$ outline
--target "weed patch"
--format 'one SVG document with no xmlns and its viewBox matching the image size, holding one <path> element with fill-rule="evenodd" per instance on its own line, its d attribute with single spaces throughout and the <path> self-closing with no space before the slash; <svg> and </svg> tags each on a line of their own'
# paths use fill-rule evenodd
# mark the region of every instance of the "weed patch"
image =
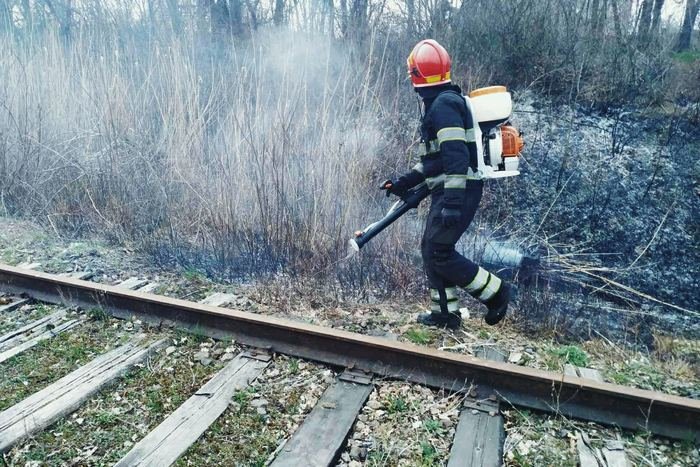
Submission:
<svg viewBox="0 0 700 467">
<path fill-rule="evenodd" d="M 552 354 L 558 359 L 560 365 L 569 364 L 580 367 L 587 367 L 588 363 L 588 356 L 581 348 L 575 345 L 569 345 L 556 348 L 552 350 Z"/>
<path fill-rule="evenodd" d="M 425 345 L 431 343 L 434 339 L 433 335 L 430 330 L 423 328 L 417 328 L 411 328 L 405 332 L 404 337 L 411 342 L 420 345 Z"/>
<path fill-rule="evenodd" d="M 387 409 L 387 413 L 393 414 L 402 412 L 406 412 L 408 409 L 408 404 L 404 398 L 400 396 L 392 396 L 388 398 Z"/>
</svg>

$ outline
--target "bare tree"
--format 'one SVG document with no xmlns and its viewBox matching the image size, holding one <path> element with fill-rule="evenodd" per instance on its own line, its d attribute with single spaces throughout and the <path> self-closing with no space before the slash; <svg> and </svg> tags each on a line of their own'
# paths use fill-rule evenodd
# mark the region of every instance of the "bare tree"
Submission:
<svg viewBox="0 0 700 467">
<path fill-rule="evenodd" d="M 641 43 L 642 42 L 646 42 L 648 32 L 649 32 L 652 17 L 653 5 L 654 0 L 641 0 L 642 2 L 640 7 L 638 24 L 637 27 L 637 35 Z"/>
<path fill-rule="evenodd" d="M 639 20 L 637 32 L 637 36 L 639 45 L 645 46 L 658 37 L 661 16 L 664 0 L 643 0 L 639 15 Z"/>
<path fill-rule="evenodd" d="M 331 37 L 334 37 L 335 31 L 335 8 L 333 0 L 325 0 L 323 4 L 323 11 L 324 15 L 327 25 L 325 26 L 326 30 Z"/>
<path fill-rule="evenodd" d="M 364 37 L 366 37 L 366 33 L 368 29 L 368 6 L 369 0 L 351 0 L 349 24 L 348 36 L 361 42 Z"/>
<path fill-rule="evenodd" d="M 663 7 L 665 0 L 655 0 L 654 4 L 652 21 L 650 31 L 650 35 L 655 36 L 659 34 L 660 21 Z"/>
<path fill-rule="evenodd" d="M 280 26 L 285 23 L 284 0 L 275 0 L 273 16 L 273 22 L 276 26 Z"/>
<path fill-rule="evenodd" d="M 618 0 L 611 0 L 612 11 L 613 15 L 614 29 L 615 33 L 618 43 L 622 44 L 623 37 L 622 28 L 618 3 Z"/>
<path fill-rule="evenodd" d="M 700 0 L 687 0 L 686 5 L 685 12 L 678 39 L 676 46 L 676 51 L 682 51 L 687 50 L 691 47 L 692 32 L 700 10 Z"/>
<path fill-rule="evenodd" d="M 256 31 L 259 25 L 258 10 L 260 5 L 258 1 L 244 0 L 248 11 L 249 21 L 249 25 L 252 31 Z"/>
<path fill-rule="evenodd" d="M 233 35 L 237 36 L 241 36 L 243 33 L 243 14 L 241 0 L 229 0 L 230 24 L 231 31 Z M 218 3 L 225 3 L 225 0 L 219 0 Z"/>
</svg>

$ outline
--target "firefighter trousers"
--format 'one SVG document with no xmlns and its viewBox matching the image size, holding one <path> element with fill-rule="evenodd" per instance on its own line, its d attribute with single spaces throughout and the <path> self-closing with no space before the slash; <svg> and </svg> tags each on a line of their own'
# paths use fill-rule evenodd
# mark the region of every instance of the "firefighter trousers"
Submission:
<svg viewBox="0 0 700 467">
<path fill-rule="evenodd" d="M 477 210 L 483 193 L 483 180 L 468 180 L 465 192 L 465 197 L 460 209 L 461 213 L 460 220 L 454 227 L 447 228 L 442 224 L 441 210 L 445 207 L 443 199 L 442 191 L 434 192 L 421 245 L 423 263 L 431 290 L 431 298 L 434 304 L 432 311 L 437 311 L 448 312 L 457 312 L 458 306 L 454 290 L 455 286 L 465 286 L 473 281 L 479 270 L 479 266 L 456 251 L 455 246 L 472 221 Z M 453 311 L 452 304 L 457 308 Z"/>
</svg>

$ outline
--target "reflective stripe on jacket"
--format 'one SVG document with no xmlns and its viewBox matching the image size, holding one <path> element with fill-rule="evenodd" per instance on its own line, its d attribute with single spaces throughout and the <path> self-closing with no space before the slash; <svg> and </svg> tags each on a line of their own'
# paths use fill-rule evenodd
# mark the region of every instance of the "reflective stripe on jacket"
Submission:
<svg viewBox="0 0 700 467">
<path fill-rule="evenodd" d="M 411 172 L 403 177 L 411 187 L 425 180 L 431 191 L 444 190 L 445 205 L 458 206 L 462 204 L 467 180 L 480 180 L 477 169 L 477 151 L 474 128 L 471 114 L 467 108 L 459 86 L 446 85 L 433 89 L 424 88 L 420 91 L 424 100 L 425 110 L 421 126 L 422 141 L 419 148 L 420 163 L 416 164 Z"/>
</svg>

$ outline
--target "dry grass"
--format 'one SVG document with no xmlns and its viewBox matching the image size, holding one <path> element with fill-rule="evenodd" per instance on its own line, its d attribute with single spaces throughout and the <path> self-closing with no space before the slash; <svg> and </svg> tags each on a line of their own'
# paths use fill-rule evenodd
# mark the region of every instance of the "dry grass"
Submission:
<svg viewBox="0 0 700 467">
<path fill-rule="evenodd" d="M 46 36 L 24 47 L 0 37 L 1 48 L 13 51 L 0 57 L 0 128 L 0 212 L 42 219 L 60 233 L 78 234 L 91 230 L 103 231 L 118 242 L 138 242 L 163 259 L 173 259 L 236 276 L 254 271 L 290 271 L 326 274 L 346 254 L 345 243 L 351 232 L 378 215 L 385 207 L 374 187 L 381 175 L 407 165 L 402 147 L 384 122 L 398 119 L 396 95 L 377 99 L 381 85 L 396 78 L 390 72 L 357 73 L 369 69 L 367 57 L 381 57 L 381 49 L 359 57 L 327 39 L 299 33 L 267 34 L 245 45 L 237 44 L 218 55 L 190 46 L 194 41 L 175 42 L 166 47 L 157 45 L 112 47 L 108 37 L 80 36 L 67 49 L 57 37 Z M 403 228 L 397 226 L 381 248 L 396 251 Z M 380 269 L 395 266 L 374 261 Z"/>
</svg>

